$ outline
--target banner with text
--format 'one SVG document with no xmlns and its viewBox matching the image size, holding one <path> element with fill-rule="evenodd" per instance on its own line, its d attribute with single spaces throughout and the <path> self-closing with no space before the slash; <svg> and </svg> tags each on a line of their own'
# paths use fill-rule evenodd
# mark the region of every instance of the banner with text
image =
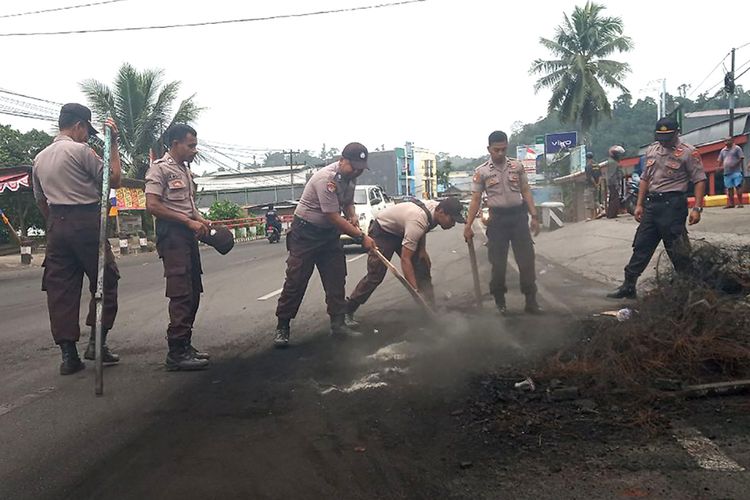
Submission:
<svg viewBox="0 0 750 500">
<path fill-rule="evenodd" d="M 555 154 L 561 150 L 566 149 L 571 149 L 577 145 L 577 132 L 574 131 L 570 132 L 566 132 L 550 134 L 545 134 L 545 146 L 546 154 Z"/>
<path fill-rule="evenodd" d="M 534 144 L 532 145 L 526 145 L 518 146 L 516 156 L 518 160 L 522 163 L 530 184 L 534 184 L 539 180 L 543 178 L 541 171 L 538 168 L 538 163 L 544 154 L 544 144 Z"/>
</svg>

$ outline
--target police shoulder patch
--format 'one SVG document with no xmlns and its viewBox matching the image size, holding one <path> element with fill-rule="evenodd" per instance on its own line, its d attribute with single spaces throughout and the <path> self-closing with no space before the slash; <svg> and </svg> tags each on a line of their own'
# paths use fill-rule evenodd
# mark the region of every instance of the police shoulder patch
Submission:
<svg viewBox="0 0 750 500">
<path fill-rule="evenodd" d="M 476 183 L 480 183 L 482 179 L 481 175 L 477 170 L 474 175 L 472 179 L 472 181 Z"/>
<path fill-rule="evenodd" d="M 700 152 L 696 149 L 692 151 L 691 155 L 692 157 L 700 159 L 701 157 Z"/>
<path fill-rule="evenodd" d="M 326 186 L 327 191 L 333 193 L 335 193 L 337 190 L 337 186 L 335 182 L 331 181 L 329 181 Z"/>
<path fill-rule="evenodd" d="M 656 160 L 653 158 L 649 158 L 648 160 L 647 158 L 646 166 L 649 167 L 653 166 L 655 164 Z"/>
</svg>

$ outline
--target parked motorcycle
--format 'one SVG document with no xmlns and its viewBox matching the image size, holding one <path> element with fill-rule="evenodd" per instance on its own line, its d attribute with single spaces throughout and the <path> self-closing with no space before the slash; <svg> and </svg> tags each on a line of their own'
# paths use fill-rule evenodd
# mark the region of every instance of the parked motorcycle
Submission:
<svg viewBox="0 0 750 500">
<path fill-rule="evenodd" d="M 266 232 L 267 238 L 270 244 L 277 243 L 280 241 L 281 232 L 277 226 L 270 224 L 266 224 Z"/>
<path fill-rule="evenodd" d="M 637 204 L 639 194 L 640 176 L 637 174 L 633 174 L 626 184 L 624 195 L 620 202 L 620 206 L 626 209 L 626 210 L 630 215 L 634 215 Z"/>
</svg>

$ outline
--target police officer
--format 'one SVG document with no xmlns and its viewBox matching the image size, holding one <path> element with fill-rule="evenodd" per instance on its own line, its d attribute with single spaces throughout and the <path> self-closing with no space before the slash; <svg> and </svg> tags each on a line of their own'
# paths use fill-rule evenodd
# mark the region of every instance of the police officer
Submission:
<svg viewBox="0 0 750 500">
<path fill-rule="evenodd" d="M 193 178 L 189 166 L 197 154 L 197 132 L 187 124 L 174 124 L 164 133 L 169 149 L 162 158 L 152 162 L 146 176 L 146 201 L 148 211 L 156 217 L 157 251 L 163 263 L 166 286 L 166 295 L 169 299 L 169 324 L 167 329 L 168 351 L 165 363 L 167 370 L 199 370 L 209 366 L 209 354 L 198 351 L 192 344 L 192 331 L 200 300 L 200 295 L 203 290 L 201 277 L 202 271 L 197 238 L 207 238 L 210 223 L 201 216 L 195 205 Z"/>
<path fill-rule="evenodd" d="M 91 297 L 86 324 L 92 328 L 88 348 L 83 356 L 87 359 L 95 360 L 95 342 L 94 329 L 96 304 L 94 297 L 97 282 L 101 192 L 104 161 L 87 145 L 89 137 L 98 133 L 91 124 L 91 111 L 81 104 L 71 103 L 62 106 L 58 120 L 59 132 L 52 143 L 35 157 L 32 173 L 34 196 L 47 224 L 47 245 L 41 289 L 46 290 L 52 335 L 62 352 L 61 376 L 72 374 L 84 368 L 75 344 L 80 338 L 79 313 L 84 273 L 88 278 Z M 103 341 L 102 358 L 105 363 L 116 363 L 120 358 L 108 349 L 106 342 L 107 334 L 113 326 L 117 311 L 117 289 L 119 274 L 110 245 L 107 240 L 103 284 L 102 336 Z M 112 130 L 112 154 L 110 164 L 110 185 L 114 188 L 119 186 L 121 178 L 121 164 L 117 146 L 117 127 L 109 118 L 104 125 Z"/>
<path fill-rule="evenodd" d="M 506 311 L 506 271 L 509 243 L 513 248 L 513 252 L 519 269 L 521 290 L 525 297 L 525 312 L 532 314 L 539 314 L 541 309 L 536 300 L 537 287 L 535 281 L 535 255 L 530 229 L 536 236 L 540 229 L 534 201 L 523 166 L 520 162 L 507 158 L 508 139 L 505 133 L 500 130 L 490 133 L 488 149 L 490 156 L 488 161 L 476 168 L 472 184 L 472 196 L 464 233 L 465 239 L 470 242 L 474 235 L 472 224 L 478 213 L 482 197 L 482 193 L 486 193 L 490 216 L 487 224 L 488 254 L 492 269 L 492 278 L 490 284 L 490 292 L 494 297 L 497 309 L 503 315 Z M 527 222 L 530 214 L 532 223 Z"/>
<path fill-rule="evenodd" d="M 460 201 L 454 198 L 449 198 L 441 201 L 412 199 L 395 205 L 378 212 L 370 234 L 381 253 L 389 260 L 395 252 L 400 256 L 403 274 L 407 281 L 430 301 L 434 301 L 434 296 L 431 277 L 431 263 L 426 247 L 426 234 L 439 225 L 444 229 L 450 229 L 458 222 L 465 223 Z M 352 314 L 367 300 L 384 278 L 387 272 L 385 264 L 375 255 L 369 255 L 367 266 L 367 275 L 361 279 L 347 302 L 346 322 L 350 326 L 357 325 Z"/>
<path fill-rule="evenodd" d="M 356 336 L 360 334 L 345 324 L 346 301 L 345 296 L 346 261 L 340 239 L 342 233 L 350 236 L 368 250 L 373 249 L 376 243 L 359 228 L 357 215 L 354 209 L 353 200 L 357 177 L 367 168 L 368 149 L 357 142 L 349 144 L 343 149 L 340 160 L 321 169 L 313 175 L 307 183 L 295 211 L 291 229 L 286 238 L 289 255 L 287 262 L 286 278 L 276 311 L 278 322 L 274 341 L 275 347 L 288 347 L 290 334 L 290 322 L 297 314 L 314 267 L 318 268 L 326 296 L 327 309 L 331 322 L 331 336 Z"/>
<path fill-rule="evenodd" d="M 656 123 L 655 142 L 648 147 L 645 156 L 645 168 L 640 180 L 639 195 L 634 217 L 640 223 L 633 242 L 633 254 L 625 269 L 625 282 L 615 291 L 607 295 L 611 298 L 636 298 L 636 281 L 649 263 L 659 242 L 663 241 L 665 249 L 677 272 L 687 272 L 690 267 L 690 246 L 685 221 L 688 216 L 687 195 L 690 181 L 694 184 L 695 204 L 689 215 L 689 225 L 700 222 L 702 212 L 706 177 L 699 152 L 692 146 L 681 141 L 679 134 L 679 125 L 675 119 L 666 117 Z"/>
</svg>

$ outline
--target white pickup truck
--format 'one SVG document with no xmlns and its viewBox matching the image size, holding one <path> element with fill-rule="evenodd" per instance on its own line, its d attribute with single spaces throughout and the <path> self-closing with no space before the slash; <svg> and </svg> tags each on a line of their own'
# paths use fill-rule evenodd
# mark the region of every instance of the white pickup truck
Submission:
<svg viewBox="0 0 750 500">
<path fill-rule="evenodd" d="M 354 202 L 355 210 L 359 220 L 359 224 L 361 228 L 369 233 L 373 223 L 376 214 L 380 211 L 395 204 L 379 185 L 359 185 L 355 187 Z M 349 236 L 341 234 L 341 239 L 343 244 L 352 244 L 353 242 Z"/>
</svg>

